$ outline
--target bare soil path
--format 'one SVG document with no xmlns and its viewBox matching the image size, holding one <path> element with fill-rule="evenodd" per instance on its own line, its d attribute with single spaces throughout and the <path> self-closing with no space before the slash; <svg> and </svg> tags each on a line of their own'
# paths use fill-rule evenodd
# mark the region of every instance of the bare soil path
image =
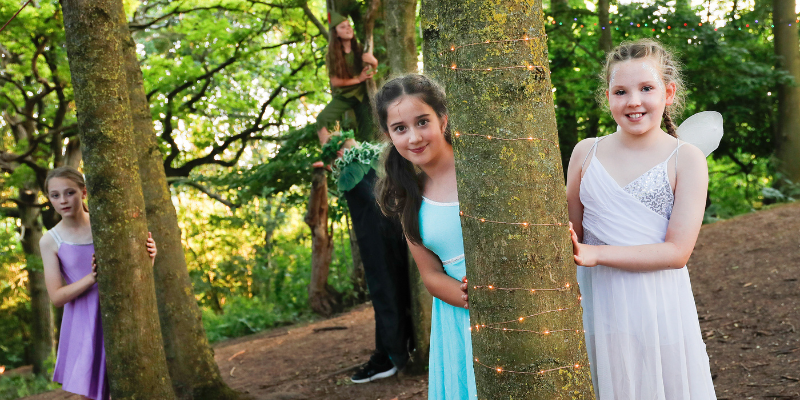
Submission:
<svg viewBox="0 0 800 400">
<path fill-rule="evenodd" d="M 758 399 L 800 399 L 800 266 L 800 204 L 791 204 L 703 226 L 689 266 L 701 327 L 711 362 L 711 370 L 719 400 Z M 356 385 L 349 382 L 350 367 L 365 362 L 374 347 L 374 316 L 370 305 L 362 305 L 346 313 L 324 321 L 272 330 L 215 345 L 216 359 L 225 380 L 234 388 L 262 400 L 324 399 L 329 400 L 426 399 L 428 377 L 402 375 L 398 379 L 390 378 L 367 384 Z M 78 400 L 59 390 L 28 398 L 38 400 Z"/>
</svg>

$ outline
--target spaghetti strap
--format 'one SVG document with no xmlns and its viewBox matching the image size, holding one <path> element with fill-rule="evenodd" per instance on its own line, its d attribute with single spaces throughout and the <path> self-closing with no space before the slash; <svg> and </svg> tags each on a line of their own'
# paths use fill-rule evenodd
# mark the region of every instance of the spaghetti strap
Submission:
<svg viewBox="0 0 800 400">
<path fill-rule="evenodd" d="M 675 182 L 677 182 L 677 174 L 678 160 L 679 148 L 688 142 L 681 142 L 679 138 L 678 140 L 676 137 L 676 139 L 678 143 L 675 149 L 674 150 L 668 157 L 665 161 L 666 163 L 674 154 L 675 156 Z"/>
<path fill-rule="evenodd" d="M 596 149 L 597 145 L 602 138 L 598 137 L 596 137 L 593 145 L 590 149 L 585 158 L 583 161 L 581 169 L 583 170 L 583 168 L 590 155 L 592 155 L 596 153 Z"/>
<path fill-rule="evenodd" d="M 48 232 L 55 241 L 57 245 L 57 248 L 61 248 L 60 247 L 63 242 L 62 238 L 60 236 L 56 231 L 54 227 L 52 230 L 51 228 Z"/>
</svg>

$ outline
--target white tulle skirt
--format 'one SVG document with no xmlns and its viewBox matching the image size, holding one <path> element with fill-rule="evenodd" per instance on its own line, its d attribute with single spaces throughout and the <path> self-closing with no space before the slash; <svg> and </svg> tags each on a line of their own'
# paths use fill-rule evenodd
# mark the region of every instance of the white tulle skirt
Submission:
<svg viewBox="0 0 800 400">
<path fill-rule="evenodd" d="M 697 400 L 716 399 L 709 368 L 709 361 L 701 334 L 687 269 L 646 272 L 631 272 L 600 266 L 589 268 L 579 266 L 577 273 L 582 295 L 584 329 L 586 333 L 586 344 L 592 371 L 593 382 L 599 400 Z"/>
</svg>

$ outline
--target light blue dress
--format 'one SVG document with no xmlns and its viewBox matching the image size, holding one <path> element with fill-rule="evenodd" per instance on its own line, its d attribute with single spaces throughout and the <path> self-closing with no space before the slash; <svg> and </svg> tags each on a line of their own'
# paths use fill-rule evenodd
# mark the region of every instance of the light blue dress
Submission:
<svg viewBox="0 0 800 400">
<path fill-rule="evenodd" d="M 471 400 L 477 398 L 473 363 L 469 313 L 467 309 L 456 307 L 433 297 L 429 363 L 429 383 L 428 400 Z M 424 246 L 436 254 L 442 262 L 446 273 L 453 278 L 460 281 L 466 274 L 462 231 L 460 221 L 458 202 L 446 203 L 435 202 L 424 197 L 419 214 L 420 235 Z"/>
</svg>

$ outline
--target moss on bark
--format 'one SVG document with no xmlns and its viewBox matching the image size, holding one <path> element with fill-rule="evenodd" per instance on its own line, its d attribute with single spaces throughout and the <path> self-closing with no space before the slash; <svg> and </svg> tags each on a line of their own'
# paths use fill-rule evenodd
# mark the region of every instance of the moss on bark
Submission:
<svg viewBox="0 0 800 400">
<path fill-rule="evenodd" d="M 482 399 L 557 399 L 594 398 L 583 335 L 581 310 L 567 223 L 567 206 L 549 74 L 547 47 L 541 0 L 518 0 L 468 1 L 442 0 L 425 2 L 422 11 L 425 71 L 444 85 L 448 94 L 451 127 L 456 134 L 453 141 L 468 275 L 470 282 L 470 311 L 478 397 Z M 496 288 L 523 288 L 528 290 L 509 291 Z"/>
</svg>

